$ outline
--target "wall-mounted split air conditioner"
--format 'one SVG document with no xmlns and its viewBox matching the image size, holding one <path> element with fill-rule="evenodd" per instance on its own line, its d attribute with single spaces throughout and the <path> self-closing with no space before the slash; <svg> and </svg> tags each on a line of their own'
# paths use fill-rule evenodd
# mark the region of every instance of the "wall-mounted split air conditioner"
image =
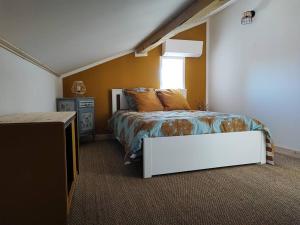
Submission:
<svg viewBox="0 0 300 225">
<path fill-rule="evenodd" d="M 168 39 L 163 43 L 162 48 L 162 54 L 163 56 L 182 57 L 199 57 L 202 55 L 203 43 L 202 41 L 182 40 L 172 39 Z"/>
</svg>

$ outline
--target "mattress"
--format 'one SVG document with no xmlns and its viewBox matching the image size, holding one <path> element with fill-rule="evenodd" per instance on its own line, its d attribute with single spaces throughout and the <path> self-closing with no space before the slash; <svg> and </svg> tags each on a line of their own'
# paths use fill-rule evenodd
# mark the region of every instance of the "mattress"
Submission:
<svg viewBox="0 0 300 225">
<path fill-rule="evenodd" d="M 165 111 L 147 112 L 139 112 L 124 110 L 118 110 L 109 121 L 110 126 L 113 131 L 114 135 L 120 142 L 124 146 L 126 154 L 125 160 L 128 161 L 138 158 L 142 155 L 142 144 L 144 138 L 192 135 L 210 134 L 217 133 L 252 131 L 261 131 L 265 134 L 267 151 L 266 159 L 268 164 L 274 164 L 274 150 L 269 129 L 264 124 L 257 120 L 247 116 L 214 112 L 191 110 Z"/>
</svg>

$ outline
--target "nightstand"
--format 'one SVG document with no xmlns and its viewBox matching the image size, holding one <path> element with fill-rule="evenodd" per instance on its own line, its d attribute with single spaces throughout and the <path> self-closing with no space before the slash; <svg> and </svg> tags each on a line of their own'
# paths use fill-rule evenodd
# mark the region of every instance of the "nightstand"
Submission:
<svg viewBox="0 0 300 225">
<path fill-rule="evenodd" d="M 78 97 L 76 98 L 58 98 L 56 102 L 57 102 L 57 111 L 73 111 L 77 112 L 78 126 L 78 132 L 81 140 L 85 137 L 91 135 L 95 140 L 95 109 L 94 111 L 95 102 L 93 97 Z"/>
</svg>

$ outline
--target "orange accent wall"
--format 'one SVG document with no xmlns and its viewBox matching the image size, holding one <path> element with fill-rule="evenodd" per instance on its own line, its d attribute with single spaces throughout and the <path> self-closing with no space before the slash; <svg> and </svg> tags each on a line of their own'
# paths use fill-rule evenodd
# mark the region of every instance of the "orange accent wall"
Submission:
<svg viewBox="0 0 300 225">
<path fill-rule="evenodd" d="M 90 96 L 95 98 L 96 121 L 96 133 L 108 133 L 107 121 L 111 115 L 111 89 L 118 88 L 150 87 L 159 88 L 160 84 L 159 73 L 161 50 L 161 46 L 159 46 L 149 52 L 147 57 L 135 57 L 134 53 L 126 55 L 65 78 L 63 80 L 63 91 L 64 97 L 72 97 L 71 89 L 73 81 L 77 80 L 81 80 L 85 83 L 87 90 L 86 96 Z M 173 39 L 198 40 L 204 41 L 204 47 L 202 56 L 199 58 L 186 58 L 185 65 L 185 84 L 188 91 L 188 100 L 192 108 L 195 109 L 201 104 L 205 104 L 206 100 L 206 24 L 202 24 L 198 26 L 178 34 Z"/>
</svg>

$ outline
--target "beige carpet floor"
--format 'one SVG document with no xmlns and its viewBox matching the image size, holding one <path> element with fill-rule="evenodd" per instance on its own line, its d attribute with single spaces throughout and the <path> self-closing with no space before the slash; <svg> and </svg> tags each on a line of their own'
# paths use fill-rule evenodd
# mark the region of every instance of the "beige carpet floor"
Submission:
<svg viewBox="0 0 300 225">
<path fill-rule="evenodd" d="M 239 225 L 300 225 L 300 159 L 279 154 L 275 154 L 276 165 L 250 165 L 158 176 L 148 179 L 141 179 L 142 168 L 139 164 L 132 166 L 123 166 L 121 147 L 115 140 L 83 144 L 80 151 L 80 174 L 74 197 L 69 219 L 69 225 L 146 225 L 155 224 L 168 225 L 183 224 L 188 225 L 199 224 L 224 225 L 228 224 Z"/>
</svg>

